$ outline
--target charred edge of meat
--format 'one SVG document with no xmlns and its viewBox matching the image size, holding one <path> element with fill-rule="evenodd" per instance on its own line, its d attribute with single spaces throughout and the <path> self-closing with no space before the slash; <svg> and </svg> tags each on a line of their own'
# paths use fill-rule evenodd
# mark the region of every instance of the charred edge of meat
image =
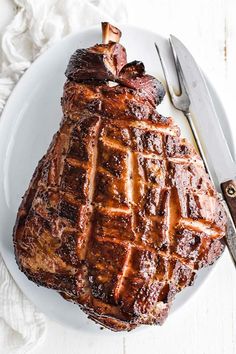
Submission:
<svg viewBox="0 0 236 354">
<path fill-rule="evenodd" d="M 160 103 L 163 99 L 165 95 L 165 90 L 161 82 L 152 76 L 145 74 L 145 69 L 144 64 L 140 61 L 134 61 L 125 65 L 121 70 L 118 77 L 117 81 L 124 86 L 137 90 L 141 90 L 143 94 L 146 94 L 146 98 L 150 100 L 155 105 Z"/>
<path fill-rule="evenodd" d="M 120 31 L 114 27 L 104 22 L 103 27 L 103 37 L 106 37 L 105 44 L 98 44 L 93 47 L 86 49 L 78 49 L 71 57 L 65 73 L 68 79 L 77 82 L 83 82 L 96 84 L 96 81 L 100 82 L 113 81 L 123 86 L 134 90 L 141 91 L 152 104 L 156 105 L 160 103 L 165 95 L 165 91 L 162 83 L 152 76 L 145 74 L 145 68 L 143 63 L 139 61 L 134 61 L 127 64 L 126 50 L 121 44 L 117 43 L 121 35 Z"/>
<path fill-rule="evenodd" d="M 109 329 L 115 332 L 124 331 L 128 331 L 128 332 L 137 327 L 137 324 L 133 324 L 122 321 L 115 318 L 103 316 L 98 316 L 90 315 L 89 312 L 87 312 L 88 316 L 88 318 L 101 325 L 108 329 Z"/>
<path fill-rule="evenodd" d="M 90 80 L 115 80 L 123 66 L 127 63 L 126 52 L 125 48 L 118 43 L 121 36 L 121 31 L 115 27 L 106 22 L 102 22 L 102 30 L 103 44 L 97 45 L 87 49 L 78 49 L 72 56 L 70 60 L 65 74 L 70 79 L 75 81 Z"/>
<path fill-rule="evenodd" d="M 121 331 L 125 331 L 123 330 L 129 331 L 140 325 L 140 323 L 130 321 L 130 316 L 127 316 L 127 318 L 119 313 L 114 314 L 112 311 L 103 311 L 106 309 L 98 303 L 102 300 L 95 299 L 90 302 L 87 300 L 85 303 L 84 301 L 80 302 L 78 301 L 78 297 L 74 295 L 61 291 L 57 292 L 66 300 L 78 305 L 81 310 L 88 315 L 88 318 L 105 327 L 111 330 L 116 332 Z M 119 311 L 117 308 L 114 312 Z M 94 301 L 95 300 L 95 304 Z"/>
<path fill-rule="evenodd" d="M 79 295 L 77 289 L 75 276 L 69 273 L 63 272 L 65 273 L 56 274 L 49 272 L 41 272 L 40 270 L 36 273 L 29 270 L 28 268 L 20 267 L 20 270 L 26 275 L 29 280 L 33 282 L 38 286 L 42 286 L 46 288 L 55 290 L 59 292 L 63 292 L 69 296 L 73 295 L 77 297 Z"/>
<path fill-rule="evenodd" d="M 111 43 L 102 46 L 98 45 L 93 48 L 87 49 L 79 49 L 72 55 L 65 73 L 69 80 L 77 82 L 84 82 L 94 84 L 97 82 L 114 81 L 125 87 L 130 88 L 134 90 L 138 90 L 146 96 L 147 100 L 151 101 L 153 105 L 160 104 L 165 95 L 165 90 L 161 82 L 152 76 L 145 74 L 144 64 L 140 61 L 136 61 L 126 64 L 126 53 L 124 48 L 118 44 Z"/>
<path fill-rule="evenodd" d="M 99 45 L 95 45 L 94 47 L 86 49 L 78 49 L 71 57 L 67 68 L 65 74 L 68 79 L 78 82 L 85 80 L 100 80 L 105 81 L 110 80 L 114 81 L 117 77 L 121 68 L 125 65 L 127 61 L 125 48 L 121 45 L 116 43 L 110 42 L 109 44 Z"/>
</svg>

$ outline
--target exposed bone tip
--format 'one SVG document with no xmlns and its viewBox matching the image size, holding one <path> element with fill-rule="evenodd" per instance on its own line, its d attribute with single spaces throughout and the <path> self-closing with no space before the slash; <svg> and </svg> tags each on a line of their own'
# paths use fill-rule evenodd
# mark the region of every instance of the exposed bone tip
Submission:
<svg viewBox="0 0 236 354">
<path fill-rule="evenodd" d="M 114 26 L 110 24 L 107 22 L 102 22 L 102 40 L 103 44 L 107 44 L 110 41 L 118 43 L 120 39 L 122 34 L 120 30 Z"/>
</svg>

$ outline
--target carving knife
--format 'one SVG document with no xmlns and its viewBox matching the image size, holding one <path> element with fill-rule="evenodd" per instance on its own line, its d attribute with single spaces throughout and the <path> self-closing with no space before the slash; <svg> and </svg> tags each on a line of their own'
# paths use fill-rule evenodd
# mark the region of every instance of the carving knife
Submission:
<svg viewBox="0 0 236 354">
<path fill-rule="evenodd" d="M 202 153 L 207 164 L 207 168 L 215 187 L 222 197 L 224 205 L 229 217 L 229 226 L 226 240 L 232 256 L 236 263 L 236 164 L 232 156 L 218 117 L 210 94 L 203 75 L 201 71 L 193 57 L 186 47 L 182 44 L 180 40 L 171 35 L 170 41 L 180 68 L 184 86 L 188 95 L 190 100 L 191 122 L 198 139 L 201 145 Z"/>
</svg>

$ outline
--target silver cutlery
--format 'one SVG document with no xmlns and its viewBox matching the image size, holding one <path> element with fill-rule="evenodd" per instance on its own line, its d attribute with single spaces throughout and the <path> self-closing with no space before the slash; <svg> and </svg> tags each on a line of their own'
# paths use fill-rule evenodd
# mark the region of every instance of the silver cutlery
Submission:
<svg viewBox="0 0 236 354">
<path fill-rule="evenodd" d="M 182 111 L 188 122 L 194 137 L 200 154 L 203 160 L 206 169 L 216 189 L 220 194 L 229 218 L 229 224 L 226 239 L 228 247 L 235 262 L 236 262 L 236 165 L 232 156 L 218 117 L 204 77 L 194 58 L 180 40 L 173 36 L 170 36 L 170 46 L 173 56 L 177 76 L 179 83 L 180 94 L 176 95 L 168 79 L 168 74 L 165 61 L 157 44 L 155 44 L 164 74 L 169 95 L 172 103 L 175 108 Z"/>
</svg>

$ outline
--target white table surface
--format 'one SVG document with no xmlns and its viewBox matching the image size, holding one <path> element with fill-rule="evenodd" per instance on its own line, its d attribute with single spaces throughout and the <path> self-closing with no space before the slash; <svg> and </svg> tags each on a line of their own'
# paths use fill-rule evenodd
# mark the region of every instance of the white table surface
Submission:
<svg viewBox="0 0 236 354">
<path fill-rule="evenodd" d="M 178 311 L 169 317 L 162 327 L 120 335 L 100 336 L 74 330 L 65 327 L 48 319 L 48 331 L 46 341 L 31 354 L 140 354 L 145 352 L 149 354 L 236 354 L 236 269 L 232 262 L 227 250 L 207 279 L 207 280 L 189 301 Z M 173 33 L 183 41 L 193 54 L 216 88 L 225 106 L 230 121 L 235 143 L 236 141 L 236 92 L 235 88 L 236 74 L 236 0 L 145 0 L 127 0 L 127 9 L 129 16 L 129 24 L 134 24 L 165 35 Z M 10 0 L 0 0 L 0 34 L 14 14 L 15 9 Z"/>
</svg>

